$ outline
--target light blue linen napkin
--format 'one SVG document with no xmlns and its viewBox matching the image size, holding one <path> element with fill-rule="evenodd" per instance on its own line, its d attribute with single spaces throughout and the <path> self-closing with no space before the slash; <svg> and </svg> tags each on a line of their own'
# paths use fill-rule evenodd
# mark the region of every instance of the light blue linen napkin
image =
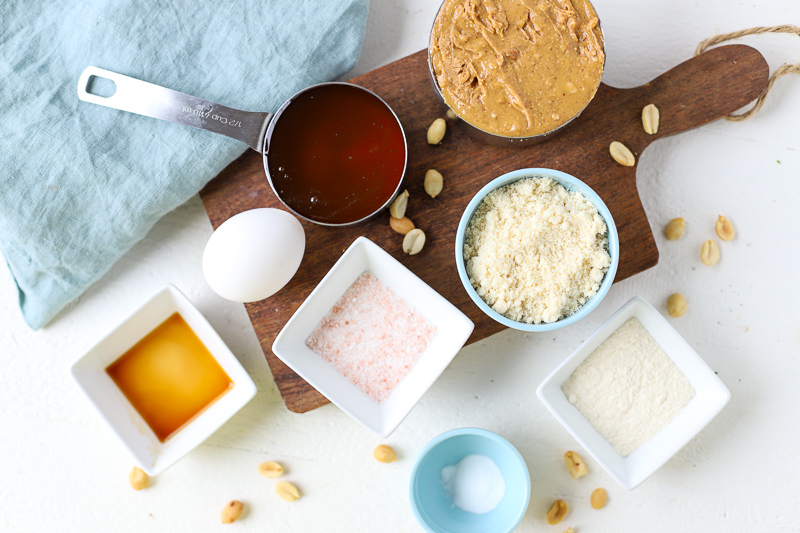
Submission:
<svg viewBox="0 0 800 533">
<path fill-rule="evenodd" d="M 165 214 L 186 201 L 248 147 L 223 136 L 78 101 L 76 89 L 79 75 L 90 64 L 232 107 L 250 111 L 275 111 L 290 95 L 312 84 L 335 79 L 353 67 L 363 39 L 368 0 L 244 0 L 229 2 L 214 0 L 1 0 L 0 9 L 0 247 L 19 289 L 19 303 L 26 322 L 35 330 L 45 325 L 65 306 L 101 276 Z"/>
</svg>

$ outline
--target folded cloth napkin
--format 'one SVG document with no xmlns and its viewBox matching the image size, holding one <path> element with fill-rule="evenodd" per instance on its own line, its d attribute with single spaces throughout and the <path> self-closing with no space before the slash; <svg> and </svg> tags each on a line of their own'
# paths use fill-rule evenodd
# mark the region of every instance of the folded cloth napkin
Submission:
<svg viewBox="0 0 800 533">
<path fill-rule="evenodd" d="M 1 0 L 0 5 L 0 227 L 0 247 L 19 289 L 19 303 L 26 322 L 35 330 L 45 325 L 65 306 L 101 276 L 152 227 L 159 218 L 197 193 L 206 183 L 248 148 L 242 144 L 219 135 L 78 101 L 77 84 L 81 72 L 90 64 L 238 109 L 253 111 L 275 111 L 289 96 L 309 85 L 334 79 L 348 71 L 356 61 L 363 38 L 368 0 L 242 0 L 230 3 L 217 0 Z"/>
</svg>

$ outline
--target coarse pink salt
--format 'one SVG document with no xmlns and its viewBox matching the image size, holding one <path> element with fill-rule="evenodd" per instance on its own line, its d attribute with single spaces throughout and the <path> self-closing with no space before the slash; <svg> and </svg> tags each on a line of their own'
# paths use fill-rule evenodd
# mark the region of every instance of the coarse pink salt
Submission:
<svg viewBox="0 0 800 533">
<path fill-rule="evenodd" d="M 400 382 L 411 370 L 436 334 L 436 327 L 367 270 L 358 277 L 316 327 L 306 341 L 306 345 L 330 364 L 342 375 L 379 403 L 386 399 Z"/>
</svg>

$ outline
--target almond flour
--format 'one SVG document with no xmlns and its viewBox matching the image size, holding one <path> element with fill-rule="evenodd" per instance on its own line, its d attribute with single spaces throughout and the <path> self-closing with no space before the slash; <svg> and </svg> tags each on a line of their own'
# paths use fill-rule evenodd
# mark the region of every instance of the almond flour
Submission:
<svg viewBox="0 0 800 533">
<path fill-rule="evenodd" d="M 687 379 L 636 318 L 630 318 L 591 353 L 562 385 L 562 391 L 592 425 L 623 457 L 627 457 L 661 430 L 687 405 L 694 395 L 694 390 Z"/>
<path fill-rule="evenodd" d="M 479 296 L 497 312 L 513 320 L 528 323 L 551 323 L 574 313 L 596 294 L 611 262 L 607 247 L 607 226 L 594 205 L 580 193 L 569 191 L 552 179 L 543 176 L 522 179 L 491 192 L 476 209 L 466 232 L 463 254 L 469 279 Z"/>
</svg>

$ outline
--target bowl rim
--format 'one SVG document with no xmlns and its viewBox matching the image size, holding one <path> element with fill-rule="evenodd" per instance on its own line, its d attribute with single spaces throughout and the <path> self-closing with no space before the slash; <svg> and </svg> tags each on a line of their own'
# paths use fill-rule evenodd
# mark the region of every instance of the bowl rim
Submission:
<svg viewBox="0 0 800 533">
<path fill-rule="evenodd" d="M 525 491 L 524 504 L 512 523 L 509 523 L 507 531 L 513 531 L 519 524 L 526 513 L 530 502 L 531 490 L 530 472 L 524 458 L 513 444 L 500 435 L 489 430 L 475 427 L 464 427 L 449 430 L 435 437 L 428 442 L 417 455 L 413 464 L 409 481 L 409 501 L 415 518 L 421 527 L 429 533 L 438 533 L 437 530 L 432 529 L 419 511 L 416 496 L 416 481 L 422 461 L 435 447 L 452 438 L 465 435 L 481 437 L 492 441 L 510 452 L 519 462 L 523 467 L 525 484 L 523 488 Z"/>
<path fill-rule="evenodd" d="M 466 207 L 458 224 L 455 241 L 455 255 L 456 265 L 461 282 L 473 302 L 488 316 L 506 327 L 528 332 L 544 332 L 568 326 L 583 318 L 596 308 L 608 292 L 615 279 L 619 262 L 619 239 L 616 225 L 609 209 L 596 192 L 584 182 L 571 175 L 559 170 L 544 168 L 526 168 L 508 172 L 490 181 L 475 194 Z M 469 280 L 463 258 L 464 236 L 475 211 L 489 193 L 501 187 L 523 179 L 545 177 L 552 179 L 571 191 L 579 192 L 593 204 L 606 223 L 608 235 L 608 250 L 611 257 L 611 263 L 596 294 L 589 299 L 583 306 L 570 316 L 551 323 L 529 324 L 510 319 L 491 308 L 477 293 Z"/>
</svg>

